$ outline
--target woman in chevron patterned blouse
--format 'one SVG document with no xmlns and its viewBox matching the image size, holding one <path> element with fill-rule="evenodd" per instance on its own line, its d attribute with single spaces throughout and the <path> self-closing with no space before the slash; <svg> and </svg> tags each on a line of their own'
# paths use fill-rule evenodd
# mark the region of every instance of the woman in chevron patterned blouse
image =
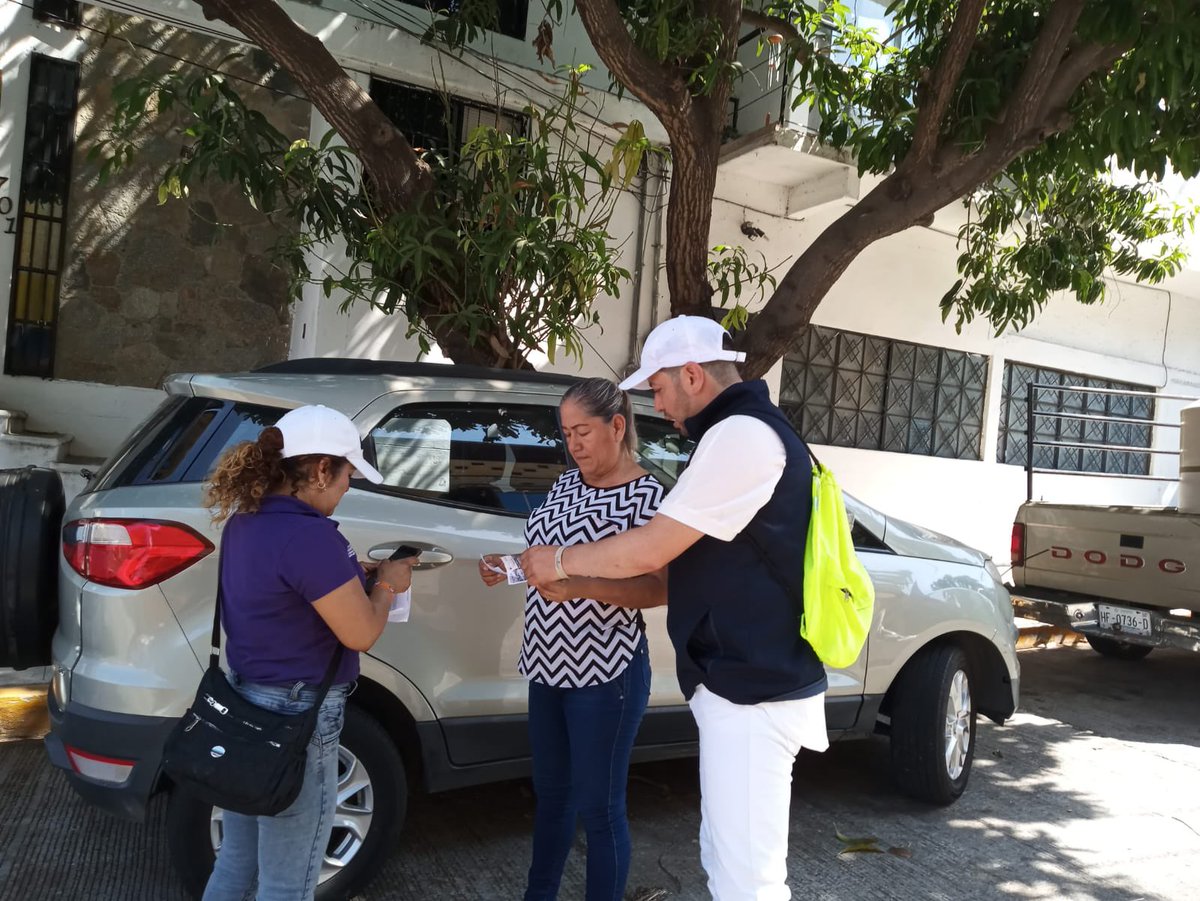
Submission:
<svg viewBox="0 0 1200 901">
<path fill-rule="evenodd" d="M 529 722 L 536 804 L 532 859 L 524 901 L 554 901 L 574 837 L 577 816 L 583 820 L 587 838 L 586 901 L 622 901 L 629 868 L 631 847 L 626 810 L 626 786 L 631 749 L 649 696 L 650 671 L 642 609 L 666 603 L 665 571 L 625 580 L 570 578 L 540 590 L 528 587 L 519 671 L 529 679 Z M 560 406 L 561 427 L 576 467 L 563 472 L 527 523 L 525 535 L 528 545 L 566 545 L 597 540 L 648 522 L 662 500 L 663 486 L 638 464 L 632 409 L 628 395 L 608 380 L 595 378 L 578 382 L 566 392 Z M 480 563 L 481 578 L 490 586 L 506 580 L 497 558 L 489 556 Z"/>
</svg>

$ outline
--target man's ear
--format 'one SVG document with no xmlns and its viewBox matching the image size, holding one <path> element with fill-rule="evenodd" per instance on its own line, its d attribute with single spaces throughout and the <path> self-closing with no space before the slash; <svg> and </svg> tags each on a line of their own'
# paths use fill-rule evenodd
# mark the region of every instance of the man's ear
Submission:
<svg viewBox="0 0 1200 901">
<path fill-rule="evenodd" d="M 701 365 L 693 362 L 687 362 L 680 370 L 680 381 L 686 393 L 693 395 L 701 391 L 705 383 L 706 373 Z"/>
</svg>

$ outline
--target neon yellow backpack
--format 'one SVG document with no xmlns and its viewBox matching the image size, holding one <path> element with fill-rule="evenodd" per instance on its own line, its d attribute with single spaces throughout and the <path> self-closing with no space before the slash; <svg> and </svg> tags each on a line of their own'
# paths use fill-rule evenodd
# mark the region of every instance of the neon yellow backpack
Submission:
<svg viewBox="0 0 1200 901">
<path fill-rule="evenodd" d="M 804 610 L 800 625 L 800 634 L 810 645 L 823 663 L 834 668 L 848 667 L 856 661 L 866 641 L 872 620 L 875 592 L 871 579 L 855 553 L 850 522 L 845 510 L 843 495 L 831 471 L 814 459 L 812 470 L 812 510 L 807 534 L 804 565 Z"/>
</svg>

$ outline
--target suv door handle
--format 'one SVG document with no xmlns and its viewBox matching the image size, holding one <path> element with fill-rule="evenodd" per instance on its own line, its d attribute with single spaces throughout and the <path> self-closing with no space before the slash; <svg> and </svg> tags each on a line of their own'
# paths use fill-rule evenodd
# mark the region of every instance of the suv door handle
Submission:
<svg viewBox="0 0 1200 901">
<path fill-rule="evenodd" d="M 404 544 L 419 548 L 421 553 L 413 570 L 427 570 L 443 566 L 453 561 L 453 555 L 445 549 L 437 546 L 423 543 L 399 541 L 372 546 L 368 552 L 368 558 L 375 561 L 386 561 L 396 549 Z"/>
</svg>

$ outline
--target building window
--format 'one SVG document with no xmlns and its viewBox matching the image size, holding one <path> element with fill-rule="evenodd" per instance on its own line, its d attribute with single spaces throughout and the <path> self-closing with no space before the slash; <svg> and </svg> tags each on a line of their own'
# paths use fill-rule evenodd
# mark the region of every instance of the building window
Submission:
<svg viewBox="0 0 1200 901">
<path fill-rule="evenodd" d="M 497 33 L 523 41 L 526 37 L 528 13 L 528 0 L 499 0 L 496 11 L 498 16 L 495 29 Z M 458 13 L 462 0 L 400 0 L 408 5 L 420 7 L 436 13 Z"/>
<path fill-rule="evenodd" d="M 1042 441 L 1069 444 L 1090 444 L 1125 447 L 1151 447 L 1155 403 L 1153 397 L 1130 394 L 1098 394 L 1067 390 L 1038 390 L 1036 411 L 1035 424 L 1034 468 L 1114 474 L 1149 475 L 1150 454 L 1096 448 L 1044 446 L 1036 443 Z M 999 455 L 1000 462 L 1025 466 L 1027 450 L 1027 388 L 1028 384 L 1154 393 L 1154 387 L 1120 382 L 1011 362 L 1004 369 Z"/>
<path fill-rule="evenodd" d="M 11 224 L 16 235 L 15 260 L 6 343 L 5 372 L 10 375 L 53 376 L 55 331 L 66 240 L 66 215 L 71 174 L 79 74 L 79 64 L 34 53 L 31 57 L 31 71 L 17 215 Z"/>
<path fill-rule="evenodd" d="M 76 28 L 80 23 L 80 4 L 71 0 L 34 0 L 32 7 L 33 19 L 40 21 L 51 22 Z"/>
<path fill-rule="evenodd" d="M 780 404 L 805 440 L 812 443 L 967 459 L 980 459 L 985 388 L 989 360 L 984 356 L 810 325 L 797 339 L 784 359 Z"/>
<path fill-rule="evenodd" d="M 449 156 L 458 151 L 477 127 L 487 125 L 509 134 L 524 134 L 525 117 L 495 108 L 471 103 L 436 92 L 389 80 L 372 77 L 369 94 L 416 150 L 430 150 Z"/>
</svg>

